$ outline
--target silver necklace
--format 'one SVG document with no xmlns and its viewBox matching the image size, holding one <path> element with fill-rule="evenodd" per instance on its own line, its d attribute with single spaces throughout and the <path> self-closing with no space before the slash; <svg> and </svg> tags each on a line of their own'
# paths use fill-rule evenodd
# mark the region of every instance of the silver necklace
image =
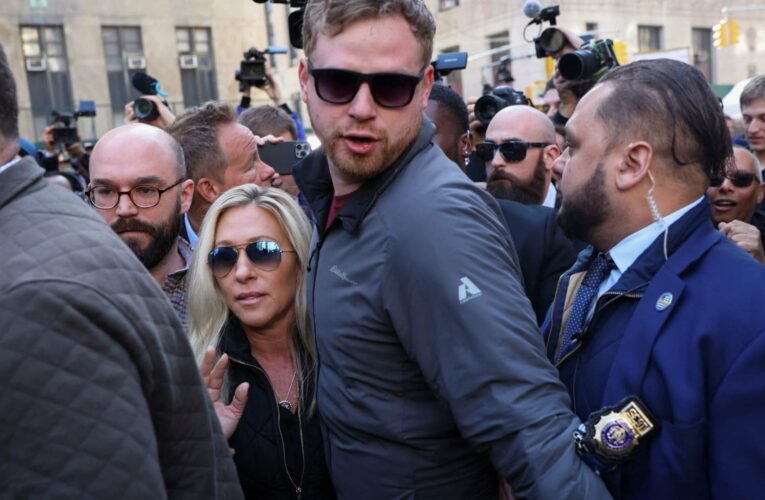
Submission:
<svg viewBox="0 0 765 500">
<path fill-rule="evenodd" d="M 296 369 L 290 384 L 287 392 L 283 400 L 278 402 L 279 406 L 292 413 L 292 406 L 289 401 L 289 397 L 291 393 L 292 388 L 296 379 L 297 371 Z"/>
</svg>

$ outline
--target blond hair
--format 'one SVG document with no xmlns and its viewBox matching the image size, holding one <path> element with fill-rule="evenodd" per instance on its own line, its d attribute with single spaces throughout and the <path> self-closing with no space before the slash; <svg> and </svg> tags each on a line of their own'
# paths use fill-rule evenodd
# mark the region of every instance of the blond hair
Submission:
<svg viewBox="0 0 765 500">
<path fill-rule="evenodd" d="M 400 15 L 404 17 L 420 45 L 422 66 L 426 67 L 432 58 L 433 42 L 436 30 L 435 20 L 423 0 L 310 0 L 305 9 L 302 35 L 304 52 L 309 59 L 316 46 L 317 38 L 319 33 L 331 37 L 340 33 L 344 28 L 357 21 L 373 18 L 394 15 Z"/>
<path fill-rule="evenodd" d="M 229 209 L 251 204 L 271 214 L 286 234 L 298 260 L 297 285 L 294 302 L 294 324 L 290 332 L 291 347 L 295 356 L 299 382 L 301 402 L 306 391 L 302 390 L 309 373 L 304 372 L 300 352 L 308 354 L 307 366 L 312 366 L 315 358 L 315 347 L 308 314 L 305 277 L 311 234 L 311 228 L 307 218 L 295 201 L 284 191 L 273 188 L 263 188 L 253 184 L 244 184 L 228 190 L 213 203 L 203 221 L 189 271 L 188 286 L 188 308 L 191 321 L 191 343 L 196 357 L 199 361 L 208 347 L 217 345 L 221 334 L 229 318 L 230 312 L 210 268 L 207 263 L 207 257 L 214 247 L 215 235 L 220 217 Z"/>
</svg>

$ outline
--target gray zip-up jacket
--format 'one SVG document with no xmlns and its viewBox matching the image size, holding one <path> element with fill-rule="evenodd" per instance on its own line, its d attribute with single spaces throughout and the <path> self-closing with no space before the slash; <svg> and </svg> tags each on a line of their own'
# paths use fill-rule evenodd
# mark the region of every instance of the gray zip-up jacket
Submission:
<svg viewBox="0 0 765 500">
<path fill-rule="evenodd" d="M 324 152 L 315 152 L 294 169 L 296 180 L 312 208 L 319 229 L 314 231 L 308 277 L 309 302 L 319 353 L 318 403 L 325 431 L 328 467 L 340 499 L 496 498 L 497 472 L 508 480 L 517 498 L 609 498 L 604 485 L 575 453 L 572 433 L 579 423 L 569 408 L 570 399 L 553 366 L 548 362 L 532 309 L 520 283 L 521 275 L 510 237 L 502 223 L 501 212 L 492 197 L 477 187 L 431 143 L 435 127 L 426 119 L 416 141 L 383 173 L 366 183 L 349 198 L 329 228 L 323 230 L 334 194 Z"/>
</svg>

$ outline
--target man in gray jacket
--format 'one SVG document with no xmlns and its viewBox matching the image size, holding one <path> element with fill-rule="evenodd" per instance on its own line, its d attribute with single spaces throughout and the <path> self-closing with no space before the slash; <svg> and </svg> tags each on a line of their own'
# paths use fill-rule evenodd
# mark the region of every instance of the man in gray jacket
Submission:
<svg viewBox="0 0 765 500">
<path fill-rule="evenodd" d="M 0 494 L 3 498 L 156 499 L 170 498 L 199 499 L 243 498 L 229 452 L 180 324 L 161 290 L 132 253 L 90 207 L 70 193 L 48 184 L 33 158 L 18 158 L 17 103 L 13 78 L 0 45 L 0 263 L 0 461 Z"/>
<path fill-rule="evenodd" d="M 297 182 L 311 205 L 317 225 L 309 267 L 309 301 L 319 355 L 318 404 L 324 426 L 328 465 L 340 498 L 404 499 L 425 498 L 497 498 L 498 474 L 509 482 L 516 498 L 608 498 L 604 485 L 576 455 L 571 433 L 580 424 L 569 408 L 570 401 L 552 366 L 546 361 L 541 337 L 521 284 L 517 258 L 497 205 L 489 195 L 473 185 L 431 142 L 435 127 L 422 117 L 434 76 L 430 62 L 435 23 L 422 0 L 321 0 L 308 3 L 303 33 L 305 54 L 299 68 L 302 96 L 323 147 L 294 169 Z"/>
</svg>

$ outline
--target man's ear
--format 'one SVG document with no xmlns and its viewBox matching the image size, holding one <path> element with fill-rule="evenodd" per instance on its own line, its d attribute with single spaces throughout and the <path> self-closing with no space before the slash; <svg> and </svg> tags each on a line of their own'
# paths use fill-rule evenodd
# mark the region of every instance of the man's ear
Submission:
<svg viewBox="0 0 765 500">
<path fill-rule="evenodd" d="M 643 141 L 630 143 L 623 151 L 620 163 L 616 177 L 616 186 L 621 191 L 626 191 L 631 189 L 640 184 L 647 175 L 652 162 L 653 153 L 653 149 L 651 145 Z"/>
<path fill-rule="evenodd" d="M 301 58 L 299 64 L 298 71 L 299 77 L 301 98 L 303 102 L 308 103 L 308 89 L 309 79 L 310 75 L 308 71 L 307 60 L 306 58 Z"/>
<path fill-rule="evenodd" d="M 426 109 L 434 80 L 434 70 L 433 66 L 429 64 L 426 69 L 424 75 L 422 85 L 423 85 L 422 102 L 422 108 L 423 112 Z"/>
<path fill-rule="evenodd" d="M 468 157 L 472 153 L 473 149 L 473 141 L 472 134 L 468 131 L 460 136 L 459 143 L 460 148 L 460 152 L 464 157 Z"/>
<path fill-rule="evenodd" d="M 215 181 L 206 177 L 202 177 L 196 184 L 196 190 L 204 200 L 211 204 L 219 197 L 221 193 L 219 190 Z"/>
<path fill-rule="evenodd" d="M 195 185 L 193 180 L 187 179 L 180 185 L 181 193 L 181 213 L 183 214 L 187 213 L 190 208 L 193 199 L 194 189 Z"/>
<path fill-rule="evenodd" d="M 561 154 L 560 147 L 556 144 L 550 144 L 544 148 L 543 153 L 543 160 L 547 171 L 551 171 L 553 165 L 555 161 Z"/>
<path fill-rule="evenodd" d="M 759 205 L 762 201 L 764 197 L 765 193 L 765 184 L 761 183 L 757 188 L 757 204 Z M 757 182 L 757 180 L 754 181 Z"/>
</svg>

